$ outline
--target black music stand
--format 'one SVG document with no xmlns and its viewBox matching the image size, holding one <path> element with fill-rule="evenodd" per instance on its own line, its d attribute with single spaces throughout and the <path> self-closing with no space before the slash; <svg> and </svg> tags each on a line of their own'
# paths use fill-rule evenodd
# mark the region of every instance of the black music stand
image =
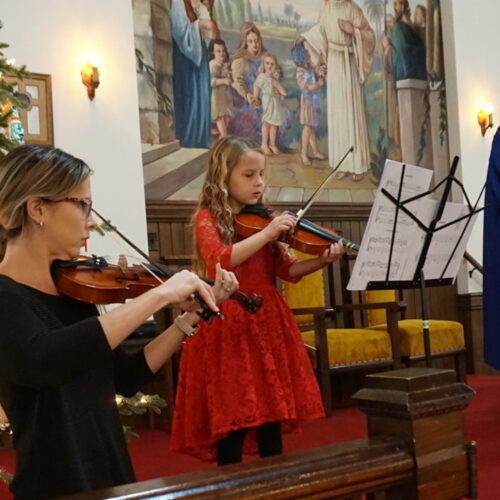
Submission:
<svg viewBox="0 0 500 500">
<path fill-rule="evenodd" d="M 368 281 L 367 289 L 377 290 L 384 289 L 399 289 L 420 288 L 421 294 L 423 333 L 426 367 L 432 367 L 429 328 L 429 317 L 426 293 L 426 287 L 450 285 L 454 282 L 456 276 L 445 277 L 448 268 L 459 247 L 464 247 L 466 243 L 464 236 L 472 221 L 472 217 L 484 209 L 484 207 L 478 209 L 477 206 L 484 190 L 484 185 L 473 207 L 462 184 L 455 176 L 459 158 L 455 156 L 451 166 L 449 175 L 440 182 L 433 188 L 425 192 L 404 200 L 401 199 L 405 175 L 406 165 L 402 165 L 397 198 L 390 194 L 384 187 L 380 192 L 391 201 L 395 207 L 394 220 L 386 272 L 386 279 L 378 281 Z M 389 280 L 393 255 L 395 238 L 400 210 L 409 217 L 426 233 L 412 280 Z M 449 249 L 449 256 L 439 276 L 428 279 L 424 277 L 424 268 L 433 237 L 437 232 L 466 219 L 465 224 L 453 247 Z M 405 206 L 411 202 L 422 199 L 435 191 L 443 184 L 445 185 L 434 216 L 428 227 Z M 468 214 L 438 226 L 442 218 L 453 182 L 459 185 L 465 198 L 468 208 Z"/>
</svg>

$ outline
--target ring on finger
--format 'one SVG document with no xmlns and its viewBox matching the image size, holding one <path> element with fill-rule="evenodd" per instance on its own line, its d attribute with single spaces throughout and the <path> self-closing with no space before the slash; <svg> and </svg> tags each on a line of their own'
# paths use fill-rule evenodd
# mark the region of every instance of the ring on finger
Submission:
<svg viewBox="0 0 500 500">
<path fill-rule="evenodd" d="M 228 292 L 232 289 L 231 288 L 224 284 L 222 284 L 222 287 L 224 291 Z"/>
</svg>

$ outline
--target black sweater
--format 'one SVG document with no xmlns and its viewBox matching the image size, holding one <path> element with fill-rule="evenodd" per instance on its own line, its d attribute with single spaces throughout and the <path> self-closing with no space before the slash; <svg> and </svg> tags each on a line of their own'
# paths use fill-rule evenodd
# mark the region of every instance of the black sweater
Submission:
<svg viewBox="0 0 500 500">
<path fill-rule="evenodd" d="M 138 391 L 152 376 L 142 350 L 130 355 L 119 349 L 111 350 L 100 325 L 95 307 L 67 297 L 50 295 L 20 284 L 0 274 L 0 402 L 6 412 L 13 431 L 16 454 L 16 473 L 10 488 L 17 499 L 41 499 L 134 482 L 134 475 L 115 402 L 115 392 L 129 397 Z"/>
</svg>

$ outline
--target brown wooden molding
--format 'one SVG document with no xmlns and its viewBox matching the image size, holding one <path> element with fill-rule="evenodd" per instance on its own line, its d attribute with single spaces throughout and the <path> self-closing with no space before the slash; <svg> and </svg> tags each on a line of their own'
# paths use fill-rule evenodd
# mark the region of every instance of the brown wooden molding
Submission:
<svg viewBox="0 0 500 500">
<path fill-rule="evenodd" d="M 341 203 L 316 203 L 307 213 L 307 218 L 311 220 L 322 220 L 355 221 L 367 221 L 371 210 L 372 204 L 368 203 L 363 204 Z M 146 206 L 146 210 L 148 222 L 159 222 L 175 220 L 189 220 L 197 207 L 197 202 L 191 201 L 179 201 L 159 200 L 157 201 L 147 201 Z M 290 210 L 295 213 L 301 206 L 295 203 L 286 202 L 273 204 L 273 208 L 280 211 Z"/>
</svg>

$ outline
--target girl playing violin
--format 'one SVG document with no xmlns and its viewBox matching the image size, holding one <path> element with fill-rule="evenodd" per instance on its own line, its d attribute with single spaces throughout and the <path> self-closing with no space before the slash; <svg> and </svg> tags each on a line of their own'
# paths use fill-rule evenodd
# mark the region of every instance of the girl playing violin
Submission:
<svg viewBox="0 0 500 500">
<path fill-rule="evenodd" d="M 217 303 L 236 290 L 238 283 L 233 273 L 216 269 L 216 283 L 212 289 L 191 272 L 182 271 L 155 288 L 99 317 L 95 306 L 59 295 L 51 274 L 51 266 L 55 259 L 69 260 L 77 257 L 82 246 L 96 224 L 91 213 L 90 168 L 82 161 L 58 149 L 36 145 L 22 145 L 0 160 L 0 401 L 11 424 L 16 455 L 16 473 L 10 487 L 16 499 L 44 499 L 128 483 L 135 480 L 115 400 L 115 393 L 131 396 L 143 386 L 192 332 L 197 321 L 196 302 L 187 299 L 196 292 L 214 312 L 218 310 Z M 188 312 L 141 350 L 130 355 L 121 350 L 119 344 L 156 311 L 175 303 Z"/>
<path fill-rule="evenodd" d="M 233 228 L 234 216 L 245 206 L 262 202 L 264 190 L 265 155 L 257 144 L 250 139 L 229 136 L 214 143 L 211 149 L 207 173 L 200 196 L 199 208 L 194 217 L 195 229 L 195 264 L 206 269 L 208 276 L 213 276 L 217 262 L 225 269 L 234 271 L 242 289 L 254 291 L 263 297 L 262 307 L 252 317 L 230 299 L 220 306 L 226 319 L 223 323 L 216 319 L 210 324 L 203 325 L 197 335 L 186 342 L 182 354 L 170 449 L 187 453 L 205 460 L 217 460 L 219 465 L 242 461 L 243 440 L 248 437 L 249 450 L 256 437 L 258 450 L 261 457 L 282 453 L 281 430 L 298 430 L 302 421 L 322 417 L 324 413 L 316 380 L 293 315 L 274 285 L 275 277 L 293 282 L 341 257 L 343 244 L 333 244 L 319 257 L 308 260 L 292 259 L 277 240 L 282 232 L 293 230 L 296 222 L 294 216 L 287 214 L 277 216 L 261 231 L 243 240 L 238 240 Z"/>
</svg>

